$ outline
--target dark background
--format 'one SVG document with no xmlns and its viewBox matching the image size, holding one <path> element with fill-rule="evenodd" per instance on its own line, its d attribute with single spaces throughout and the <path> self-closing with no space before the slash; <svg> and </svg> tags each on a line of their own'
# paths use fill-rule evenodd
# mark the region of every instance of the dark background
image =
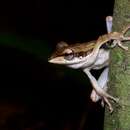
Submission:
<svg viewBox="0 0 130 130">
<path fill-rule="evenodd" d="M 32 41 L 37 40 L 41 40 L 40 44 L 35 43 L 35 46 L 42 46 L 43 52 L 50 50 L 50 52 L 44 54 L 44 60 L 38 58 L 35 54 L 31 54 L 27 51 L 23 51 L 19 49 L 12 43 L 10 47 L 8 47 L 2 42 L 0 48 L 0 57 L 1 65 L 0 73 L 1 81 L 0 102 L 1 100 L 0 111 L 1 116 L 0 123 L 0 129 L 10 129 L 14 130 L 17 129 L 25 130 L 25 128 L 31 129 L 45 129 L 68 130 L 73 129 L 77 130 L 81 129 L 92 130 L 101 130 L 103 126 L 103 116 L 104 110 L 100 107 L 100 103 L 92 103 L 90 99 L 91 86 L 86 76 L 79 70 L 72 70 L 62 66 L 52 65 L 47 62 L 48 58 L 54 50 L 57 43 L 62 40 L 72 44 L 76 42 L 82 42 L 97 39 L 99 35 L 106 33 L 105 18 L 108 15 L 112 15 L 114 2 L 111 0 L 104 1 L 100 0 L 76 0 L 78 1 L 70 0 L 23 0 L 13 1 L 5 0 L 0 2 L 0 31 L 1 35 L 6 34 L 6 38 L 11 35 L 15 35 L 15 38 L 20 37 L 26 40 L 28 37 Z M 93 73 L 97 78 L 100 72 L 98 71 Z M 85 116 L 85 123 L 83 123 L 83 116 Z M 48 48 L 43 46 L 48 44 Z M 15 41 L 19 44 L 17 40 Z"/>
</svg>

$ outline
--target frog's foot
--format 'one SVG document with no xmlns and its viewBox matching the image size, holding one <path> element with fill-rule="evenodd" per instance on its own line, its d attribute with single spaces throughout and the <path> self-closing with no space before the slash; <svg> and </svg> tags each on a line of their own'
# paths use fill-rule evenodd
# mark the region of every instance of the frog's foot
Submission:
<svg viewBox="0 0 130 130">
<path fill-rule="evenodd" d="M 94 102 L 100 101 L 98 100 L 101 99 L 101 106 L 104 107 L 106 103 L 108 107 L 111 114 L 113 112 L 113 108 L 109 100 L 109 96 L 108 98 L 104 96 L 104 97 L 99 96 L 95 91 L 94 89 L 91 94 L 91 100 Z M 119 99 L 117 98 L 115 98 L 111 96 L 110 100 L 111 98 L 114 102 L 118 103 L 119 101 Z"/>
<path fill-rule="evenodd" d="M 109 100 L 107 99 L 109 98 L 103 98 L 101 102 L 101 104 L 104 108 L 105 104 L 106 103 L 109 109 L 110 113 L 114 112 L 113 111 L 113 108 Z M 117 97 L 116 100 L 113 101 L 116 101 L 117 104 L 119 101 L 119 99 Z"/>
</svg>

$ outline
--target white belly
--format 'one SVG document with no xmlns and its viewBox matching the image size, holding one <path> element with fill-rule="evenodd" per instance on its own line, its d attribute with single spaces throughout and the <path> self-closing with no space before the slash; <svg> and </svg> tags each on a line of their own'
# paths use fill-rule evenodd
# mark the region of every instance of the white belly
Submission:
<svg viewBox="0 0 130 130">
<path fill-rule="evenodd" d="M 98 69 L 99 69 L 109 64 L 109 55 L 110 51 L 108 50 L 100 49 L 98 54 L 97 57 L 96 61 L 90 66 L 87 66 L 87 59 L 86 61 L 75 64 L 68 65 L 68 67 L 75 69 L 83 68 Z"/>
<path fill-rule="evenodd" d="M 109 63 L 110 51 L 107 51 L 102 49 L 99 53 L 99 54 L 96 61 L 92 67 L 92 69 L 100 69 L 106 66 L 108 66 Z"/>
</svg>

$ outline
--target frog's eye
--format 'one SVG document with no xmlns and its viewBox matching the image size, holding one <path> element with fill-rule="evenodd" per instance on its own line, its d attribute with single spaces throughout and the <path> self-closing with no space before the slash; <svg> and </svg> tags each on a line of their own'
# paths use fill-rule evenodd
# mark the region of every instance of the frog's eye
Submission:
<svg viewBox="0 0 130 130">
<path fill-rule="evenodd" d="M 67 60 L 72 60 L 74 58 L 74 54 L 73 53 L 71 54 L 65 54 L 64 58 Z"/>
<path fill-rule="evenodd" d="M 66 49 L 64 52 L 64 58 L 67 60 L 72 60 L 74 58 L 74 54 L 72 50 L 70 49 Z"/>
</svg>

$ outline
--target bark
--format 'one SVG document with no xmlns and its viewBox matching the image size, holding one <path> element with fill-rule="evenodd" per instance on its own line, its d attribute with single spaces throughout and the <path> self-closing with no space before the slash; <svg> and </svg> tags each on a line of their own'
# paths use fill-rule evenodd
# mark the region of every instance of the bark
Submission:
<svg viewBox="0 0 130 130">
<path fill-rule="evenodd" d="M 130 42 L 125 42 L 124 44 L 129 47 L 129 51 L 125 51 L 117 47 L 115 49 L 111 50 L 110 63 L 110 67 L 109 78 L 110 76 L 109 88 L 108 92 L 112 95 L 116 97 L 119 97 L 120 100 L 118 104 L 113 103 L 114 109 L 114 110 L 113 114 L 110 114 L 106 108 L 105 110 L 104 129 L 105 130 L 130 130 Z M 114 8 L 113 12 L 113 31 L 121 31 L 126 25 L 130 24 L 130 0 L 115 0 Z M 130 31 L 126 34 L 130 36 Z"/>
</svg>

